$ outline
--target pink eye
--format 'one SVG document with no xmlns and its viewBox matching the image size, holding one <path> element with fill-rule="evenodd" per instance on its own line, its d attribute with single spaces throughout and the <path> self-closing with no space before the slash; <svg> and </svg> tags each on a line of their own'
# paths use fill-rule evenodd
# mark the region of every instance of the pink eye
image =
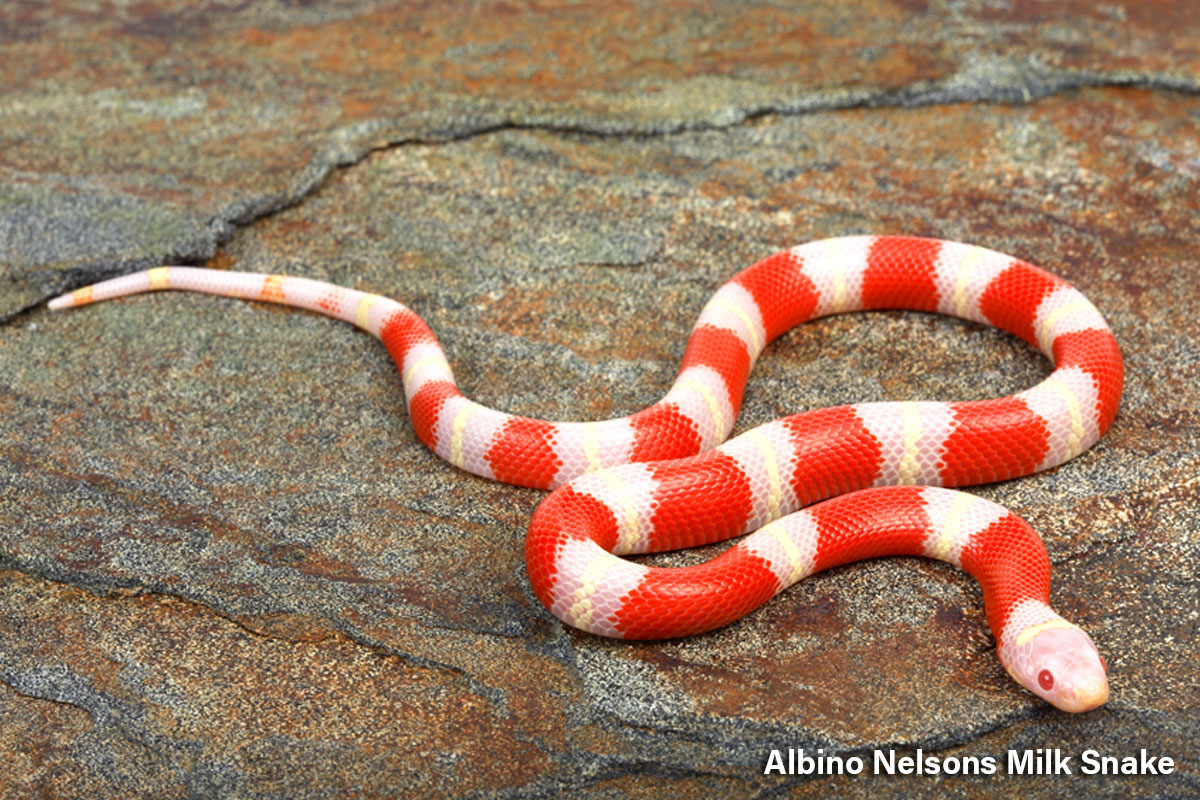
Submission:
<svg viewBox="0 0 1200 800">
<path fill-rule="evenodd" d="M 1039 686 L 1045 691 L 1048 691 L 1052 689 L 1054 685 L 1054 678 L 1051 672 L 1047 669 L 1043 669 L 1039 673 L 1037 678 Z"/>
</svg>

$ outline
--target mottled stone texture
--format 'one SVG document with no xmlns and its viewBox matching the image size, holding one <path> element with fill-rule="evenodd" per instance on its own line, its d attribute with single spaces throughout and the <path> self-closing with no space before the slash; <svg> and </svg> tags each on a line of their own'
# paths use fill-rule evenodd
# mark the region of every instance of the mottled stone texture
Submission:
<svg viewBox="0 0 1200 800">
<path fill-rule="evenodd" d="M 1200 669 L 1197 665 L 1200 467 L 1196 255 L 1200 250 L 1200 17 L 1189 2 L 918 2 L 552 6 L 377 3 L 4 4 L 0 9 L 4 86 L 0 115 L 0 797 L 547 797 L 701 797 L 1185 797 L 1200 794 Z M 1112 702 L 1082 718 L 1058 714 L 1014 686 L 995 659 L 974 581 L 944 565 L 906 558 L 853 565 L 807 580 L 743 621 L 704 637 L 631 646 L 565 630 L 532 597 L 523 568 L 522 535 L 540 493 L 482 481 L 440 462 L 417 441 L 406 418 L 399 376 L 379 343 L 348 326 L 302 312 L 198 296 L 160 293 L 53 315 L 40 304 L 56 291 L 166 260 L 311 276 L 397 297 L 422 314 L 441 337 L 467 394 L 503 410 L 560 419 L 619 416 L 654 402 L 670 383 L 693 319 L 710 292 L 740 267 L 789 244 L 848 233 L 910 233 L 965 240 L 1023 256 L 1070 279 L 1106 313 L 1126 353 L 1128 381 L 1120 417 L 1100 445 L 1057 471 L 977 490 L 1025 515 L 1044 536 L 1055 567 L 1054 603 L 1095 635 L 1111 666 Z M 738 430 L 805 408 L 858 400 L 984 398 L 1031 386 L 1048 366 L 1014 336 L 930 315 L 887 313 L 827 319 L 784 335 L 754 368 Z M 789 746 L 856 754 L 887 746 L 953 755 L 1002 755 L 1007 748 L 1160 752 L 1181 764 L 1170 778 L 781 778 L 761 775 L 769 749 Z M 654 557 L 654 563 L 694 563 L 689 553 Z"/>
</svg>

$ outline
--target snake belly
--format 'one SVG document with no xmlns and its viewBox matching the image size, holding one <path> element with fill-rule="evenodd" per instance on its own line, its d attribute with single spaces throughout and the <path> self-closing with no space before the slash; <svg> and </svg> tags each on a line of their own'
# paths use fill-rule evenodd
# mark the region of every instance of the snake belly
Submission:
<svg viewBox="0 0 1200 800">
<path fill-rule="evenodd" d="M 525 553 L 532 589 L 558 619 L 596 635 L 636 639 L 697 634 L 736 620 L 810 573 L 885 554 L 941 558 L 978 578 L 1001 661 L 1019 682 L 1062 708 L 1081 704 L 1045 689 L 1044 650 L 1083 633 L 1049 606 L 1050 565 L 1043 543 L 1022 519 L 992 502 L 944 488 L 1005 480 L 1056 467 L 1094 444 L 1113 422 L 1120 400 L 1124 371 L 1118 345 L 1098 309 L 1062 279 L 1017 258 L 973 245 L 919 237 L 853 236 L 810 242 L 770 256 L 732 277 L 705 305 L 690 335 L 678 377 L 661 401 L 628 417 L 594 422 L 555 422 L 517 416 L 484 407 L 461 395 L 438 340 L 418 315 L 392 299 L 303 278 L 164 266 L 79 289 L 50 302 L 55 309 L 156 289 L 178 289 L 284 303 L 355 323 L 382 340 L 401 371 L 414 431 L 436 454 L 462 469 L 494 480 L 555 491 L 538 506 L 527 533 Z M 1007 397 L 983 401 L 865 403 L 812 410 L 767 423 L 725 442 L 738 413 L 749 371 L 767 343 L 801 322 L 833 314 L 876 309 L 905 309 L 941 313 L 995 326 L 1015 334 L 1050 358 L 1055 368 L 1039 385 Z M 751 533 L 711 562 L 680 568 L 650 568 L 620 556 L 701 545 Z M 1072 696 L 1094 702 L 1100 690 L 1076 688 Z"/>
</svg>

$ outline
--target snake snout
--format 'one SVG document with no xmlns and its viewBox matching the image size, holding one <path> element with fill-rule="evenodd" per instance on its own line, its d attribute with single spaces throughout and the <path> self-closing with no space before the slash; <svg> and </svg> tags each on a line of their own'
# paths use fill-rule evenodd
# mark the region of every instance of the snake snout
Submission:
<svg viewBox="0 0 1200 800">
<path fill-rule="evenodd" d="M 1088 711 L 1098 707 L 1107 702 L 1109 695 L 1109 689 L 1106 676 L 1101 675 L 1098 681 L 1087 682 L 1076 687 L 1069 698 L 1064 698 L 1064 703 L 1060 707 L 1064 710 L 1076 713 Z"/>
</svg>

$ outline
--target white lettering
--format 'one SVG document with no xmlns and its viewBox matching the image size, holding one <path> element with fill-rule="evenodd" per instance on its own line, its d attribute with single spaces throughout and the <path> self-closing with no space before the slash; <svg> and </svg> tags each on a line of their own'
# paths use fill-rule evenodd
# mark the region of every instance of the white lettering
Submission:
<svg viewBox="0 0 1200 800">
<path fill-rule="evenodd" d="M 1007 753 L 1007 772 L 1011 775 L 1016 775 L 1033 774 L 1034 755 L 1032 751 L 1024 750 L 1019 757 L 1016 751 L 1010 750 Z"/>
<path fill-rule="evenodd" d="M 1139 751 L 1139 757 L 1129 756 L 1124 757 L 1104 756 L 1094 749 L 1085 750 L 1079 757 L 1085 766 L 1080 769 L 1083 774 L 1122 775 L 1168 775 L 1174 773 L 1175 765 L 1171 757 L 1157 757 L 1150 754 L 1144 748 Z"/>
<path fill-rule="evenodd" d="M 948 775 L 965 774 L 995 775 L 998 769 L 997 759 L 992 756 L 937 757 L 924 755 L 923 750 L 918 749 L 916 757 L 908 756 L 898 756 L 895 750 L 875 750 L 873 764 L 874 774 L 881 775 L 936 775 L 943 772 Z"/>
<path fill-rule="evenodd" d="M 849 756 L 825 755 L 823 748 L 818 748 L 815 755 L 808 755 L 803 748 L 795 749 L 788 748 L 786 752 L 786 762 L 783 750 L 773 749 L 769 754 L 762 774 L 800 775 L 840 775 L 848 773 L 856 775 L 862 773 L 865 768 L 865 761 L 860 756 Z"/>
<path fill-rule="evenodd" d="M 929 754 L 918 748 L 913 755 L 901 755 L 894 749 L 872 750 L 871 764 L 875 775 L 917 775 L 921 776 L 958 775 L 997 775 L 1001 766 L 997 756 L 940 756 Z M 810 752 L 800 748 L 770 750 L 762 774 L 825 776 L 863 773 L 868 763 L 861 757 L 826 754 L 822 747 Z M 1078 754 L 1080 773 L 1087 775 L 1170 775 L 1178 768 L 1173 758 L 1152 754 L 1143 748 L 1135 755 L 1116 756 L 1104 755 L 1095 749 L 1087 749 Z M 1006 750 L 1007 773 L 1013 775 L 1073 775 L 1072 755 L 1067 755 L 1057 748 Z"/>
<path fill-rule="evenodd" d="M 1051 774 L 1059 775 L 1060 774 L 1073 774 L 1069 764 L 1071 760 L 1071 756 L 1063 756 L 1060 750 L 1056 749 L 1046 754 L 1053 757 L 1052 768 Z"/>
<path fill-rule="evenodd" d="M 1008 774 L 1023 775 L 1069 775 L 1073 774 L 1070 766 L 1071 756 L 1064 756 L 1060 750 L 1055 749 L 1022 750 L 1019 756 L 1016 751 L 1008 750 Z"/>
</svg>

